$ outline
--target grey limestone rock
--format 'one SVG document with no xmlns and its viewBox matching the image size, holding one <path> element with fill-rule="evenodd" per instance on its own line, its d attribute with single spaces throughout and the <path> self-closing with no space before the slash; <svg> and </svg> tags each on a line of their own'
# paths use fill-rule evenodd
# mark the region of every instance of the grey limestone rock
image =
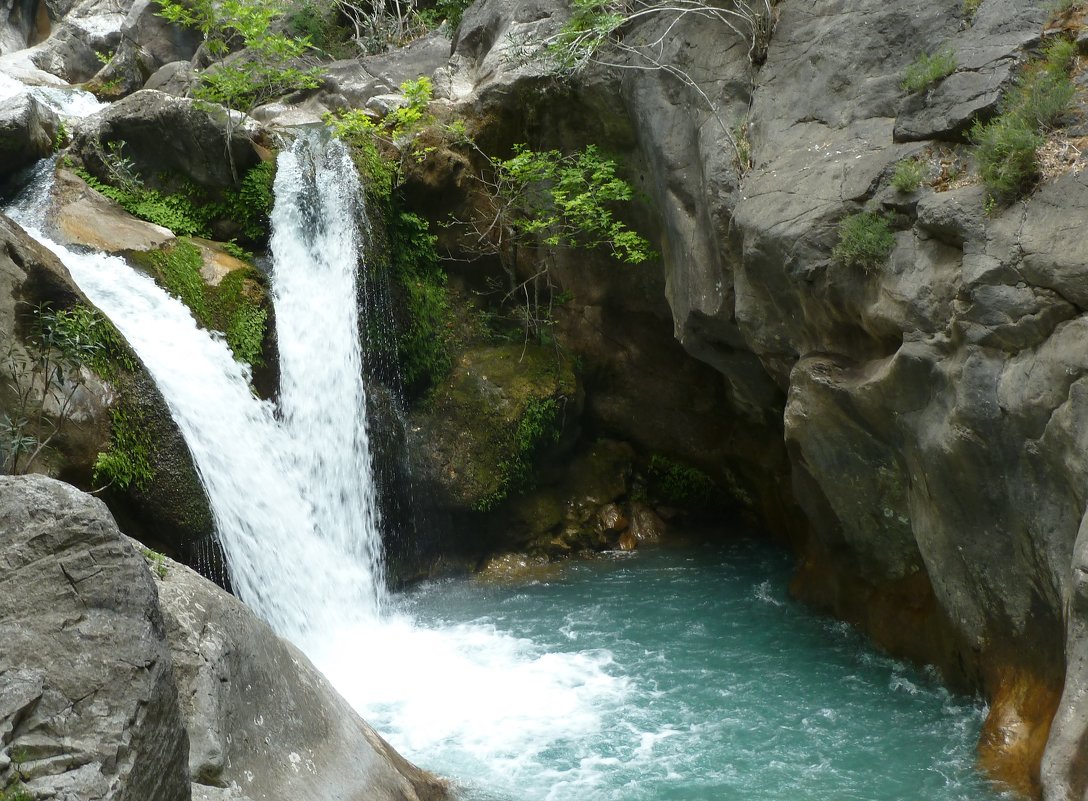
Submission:
<svg viewBox="0 0 1088 801">
<path fill-rule="evenodd" d="M 153 184 L 157 175 L 183 176 L 202 186 L 216 188 L 232 186 L 245 170 L 259 163 L 261 150 L 255 140 L 260 135 L 249 118 L 237 119 L 229 124 L 222 114 L 217 114 L 190 99 L 177 97 L 158 91 L 141 89 L 81 122 L 74 131 L 73 147 L 91 173 L 104 180 L 109 174 L 110 145 L 122 145 L 123 154 L 147 182 Z M 236 174 L 232 174 L 230 161 L 224 158 L 228 143 Z"/>
<path fill-rule="evenodd" d="M 54 112 L 40 103 L 28 92 L 21 92 L 4 100 L 0 113 L 0 180 L 52 153 L 54 140 L 60 121 Z"/>
<path fill-rule="evenodd" d="M 228 801 L 415 801 L 438 801 L 446 798 L 446 784 L 407 762 L 359 717 L 299 650 L 278 636 L 238 600 L 181 565 L 167 559 L 165 575 L 157 579 L 177 680 L 182 712 L 190 737 L 189 766 L 194 781 L 221 789 L 194 788 L 194 797 Z"/>
<path fill-rule="evenodd" d="M 0 477 L 0 639 L 0 747 L 8 760 L 2 783 L 19 777 L 35 796 L 69 801 L 187 801 L 190 792 L 187 759 L 188 745 L 180 714 L 171 661 L 154 585 L 139 554 L 122 538 L 104 504 L 67 485 L 42 476 Z"/>
</svg>

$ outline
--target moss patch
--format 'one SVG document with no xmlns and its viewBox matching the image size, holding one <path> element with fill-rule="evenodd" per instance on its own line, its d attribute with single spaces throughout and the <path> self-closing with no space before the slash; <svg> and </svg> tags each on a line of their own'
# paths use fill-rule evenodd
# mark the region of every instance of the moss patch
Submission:
<svg viewBox="0 0 1088 801">
<path fill-rule="evenodd" d="M 481 511 L 492 509 L 513 493 L 531 485 L 535 465 L 560 438 L 563 431 L 570 425 L 578 404 L 578 383 L 569 364 L 558 364 L 554 350 L 539 346 L 508 345 L 476 347 L 464 353 L 448 378 L 433 391 L 423 423 L 433 444 L 427 456 L 456 505 Z"/>
<path fill-rule="evenodd" d="M 93 478 L 96 482 L 124 489 L 134 486 L 145 490 L 153 478 L 151 455 L 153 447 L 148 429 L 139 411 L 123 402 L 111 408 L 111 443 L 109 449 L 99 454 L 94 466 Z"/>
<path fill-rule="evenodd" d="M 262 348 L 267 333 L 268 301 L 264 275 L 252 267 L 244 267 L 230 271 L 216 286 L 206 284 L 200 273 L 205 262 L 200 248 L 189 239 L 180 239 L 166 248 L 146 254 L 137 254 L 133 257 L 149 270 L 164 287 L 188 306 L 201 326 L 223 333 L 236 358 L 255 366 L 262 364 Z"/>
</svg>

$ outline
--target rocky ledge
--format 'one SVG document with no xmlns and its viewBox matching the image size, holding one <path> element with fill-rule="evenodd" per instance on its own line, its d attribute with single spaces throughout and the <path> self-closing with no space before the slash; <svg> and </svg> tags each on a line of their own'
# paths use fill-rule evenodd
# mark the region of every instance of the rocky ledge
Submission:
<svg viewBox="0 0 1088 801">
<path fill-rule="evenodd" d="M 24 786 L 35 797 L 71 801 L 185 801 L 191 798 L 246 801 L 438 801 L 447 797 L 446 784 L 400 758 L 337 694 L 301 652 L 277 636 L 237 600 L 187 568 L 139 546 L 121 534 L 104 504 L 68 485 L 42 476 L 0 478 L 0 695 L 0 787 Z"/>
</svg>

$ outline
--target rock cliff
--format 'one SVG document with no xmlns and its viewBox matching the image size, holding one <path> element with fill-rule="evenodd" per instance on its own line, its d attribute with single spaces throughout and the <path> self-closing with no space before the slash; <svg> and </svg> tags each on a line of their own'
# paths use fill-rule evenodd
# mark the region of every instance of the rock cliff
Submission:
<svg viewBox="0 0 1088 801">
<path fill-rule="evenodd" d="M 1085 512 L 1084 281 L 1088 250 L 1083 234 L 1088 178 L 1075 162 L 1057 169 L 1020 201 L 985 211 L 986 193 L 977 180 L 939 181 L 936 171 L 970 158 L 962 134 L 975 119 L 988 117 L 1043 34 L 1049 12 L 1038 3 L 988 0 L 968 19 L 959 3 L 810 3 L 782 0 L 764 64 L 750 64 L 747 41 L 700 19 L 651 18 L 624 33 L 628 43 L 666 33 L 663 60 L 682 69 L 689 86 L 667 70 L 593 67 L 571 86 L 558 88 L 531 68 L 512 69 L 506 57 L 514 39 L 554 31 L 565 11 L 548 3 L 478 3 L 467 13 L 456 39 L 450 82 L 452 100 L 498 144 L 526 139 L 536 146 L 576 146 L 596 140 L 621 153 L 648 198 L 648 221 L 660 231 L 661 273 L 645 277 L 570 263 L 560 277 L 576 298 L 566 324 L 567 341 L 591 354 L 606 340 L 614 353 L 640 355 L 625 365 L 652 394 L 677 375 L 647 356 L 625 310 L 660 319 L 665 298 L 676 338 L 687 352 L 714 369 L 700 380 L 719 387 L 690 412 L 710 418 L 698 443 L 671 436 L 670 448 L 713 470 L 737 473 L 754 513 L 791 539 L 801 558 L 794 589 L 801 597 L 864 628 L 887 650 L 938 665 L 954 685 L 982 688 L 993 704 L 981 749 L 984 761 L 1012 785 L 1053 799 L 1082 798 L 1086 778 L 1075 753 L 1083 736 L 1075 706 L 1083 692 L 1078 532 Z M 871 271 L 845 266 L 831 257 L 841 219 L 862 209 L 895 216 L 894 247 L 885 266 Z M 640 443 L 648 436 L 633 391 L 620 392 L 628 408 L 617 415 L 587 381 L 587 407 L 612 429 Z M 928 91 L 910 95 L 900 83 L 917 55 L 953 52 L 956 71 Z M 934 164 L 933 184 L 902 194 L 889 183 L 897 163 L 910 156 Z M 1059 712 L 1042 777 L 1037 768 L 1055 708 Z M 732 145 L 739 137 L 750 150 L 750 167 Z M 596 332 L 579 333 L 592 318 Z"/>
</svg>

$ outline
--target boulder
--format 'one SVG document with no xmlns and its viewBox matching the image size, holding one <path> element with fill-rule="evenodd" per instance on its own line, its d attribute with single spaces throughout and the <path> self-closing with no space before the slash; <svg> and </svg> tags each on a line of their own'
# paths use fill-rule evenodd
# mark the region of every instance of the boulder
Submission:
<svg viewBox="0 0 1088 801">
<path fill-rule="evenodd" d="M 196 80 L 195 72 L 189 61 L 174 61 L 163 65 L 150 76 L 145 83 L 143 88 L 149 90 L 155 90 L 180 97 L 188 96 Z"/>
<path fill-rule="evenodd" d="M 46 3 L 42 0 L 12 0 L 0 7 L 0 54 L 16 51 L 37 43 L 48 36 L 51 27 Z"/>
<path fill-rule="evenodd" d="M 190 557 L 207 542 L 213 530 L 213 521 L 206 497 L 187 448 L 160 392 L 134 355 L 129 362 L 115 364 L 108 379 L 83 366 L 84 386 L 74 394 L 72 410 L 34 470 L 47 472 L 91 490 L 93 466 L 99 452 L 107 450 L 111 440 L 111 408 L 123 407 L 146 427 L 150 435 L 152 474 L 146 485 L 106 489 L 104 498 L 128 529 L 155 543 L 159 548 Z M 19 360 L 5 358 L 0 364 L 5 379 L 0 384 L 0 412 L 14 418 L 37 419 L 42 389 L 29 392 L 29 407 L 12 392 L 13 385 L 27 390 L 30 374 L 18 367 L 28 355 L 28 321 L 23 310 L 45 303 L 58 310 L 80 305 L 94 308 L 73 281 L 63 263 L 10 220 L 0 214 L 0 341 L 8 343 Z"/>
<path fill-rule="evenodd" d="M 63 483 L 41 476 L 9 477 L 0 479 L 0 636 L 4 644 L 0 657 L 0 786 L 20 779 L 34 796 L 67 801 L 188 801 L 190 796 L 187 741 L 155 587 L 140 555 L 122 538 L 104 504 Z"/>
<path fill-rule="evenodd" d="M 0 181 L 17 171 L 52 153 L 60 121 L 54 112 L 40 103 L 28 92 L 24 91 L 3 100 L 3 106 L 0 110 Z"/>
<path fill-rule="evenodd" d="M 116 159 L 115 147 L 147 185 L 162 188 L 172 188 L 185 179 L 212 190 L 235 186 L 243 172 L 258 163 L 265 150 L 256 142 L 260 134 L 248 118 L 228 117 L 225 110 L 210 108 L 193 100 L 151 90 L 140 90 L 80 122 L 74 131 L 72 151 L 80 157 L 88 171 L 100 179 L 108 181 L 111 175 L 110 162 Z"/>
<path fill-rule="evenodd" d="M 194 782 L 224 790 L 194 786 L 194 798 L 265 801 L 439 801 L 448 797 L 446 783 L 408 763 L 359 717 L 299 650 L 278 636 L 239 601 L 184 566 L 167 559 L 154 564 L 184 719 L 190 735 L 189 766 Z"/>
<path fill-rule="evenodd" d="M 57 172 L 51 199 L 53 213 L 49 216 L 50 232 L 57 242 L 67 245 L 85 246 L 111 253 L 155 250 L 174 240 L 174 235 L 169 229 L 133 217 L 118 204 L 89 187 L 83 179 L 69 170 L 62 169 Z"/>
</svg>

